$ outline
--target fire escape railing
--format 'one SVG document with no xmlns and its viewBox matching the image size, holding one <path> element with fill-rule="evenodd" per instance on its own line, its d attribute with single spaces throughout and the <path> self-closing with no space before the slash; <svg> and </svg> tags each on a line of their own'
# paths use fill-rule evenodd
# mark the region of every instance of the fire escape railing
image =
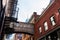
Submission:
<svg viewBox="0 0 60 40">
<path fill-rule="evenodd" d="M 12 21 L 15 21 L 15 23 L 18 17 L 18 10 L 20 9 L 16 10 L 17 8 L 17 2 L 19 1 L 15 0 L 12 11 L 11 12 L 11 16 L 10 14 Z"/>
</svg>

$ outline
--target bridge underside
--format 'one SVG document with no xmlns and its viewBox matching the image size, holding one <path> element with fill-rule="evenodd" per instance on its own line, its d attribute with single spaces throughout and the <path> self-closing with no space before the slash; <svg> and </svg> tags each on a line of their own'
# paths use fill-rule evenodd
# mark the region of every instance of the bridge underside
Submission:
<svg viewBox="0 0 60 40">
<path fill-rule="evenodd" d="M 27 32 L 21 31 L 16 31 L 12 28 L 6 28 L 4 32 L 4 34 L 8 34 L 17 33 L 22 33 L 32 35 L 34 34 L 29 32 L 25 31 Z"/>
</svg>

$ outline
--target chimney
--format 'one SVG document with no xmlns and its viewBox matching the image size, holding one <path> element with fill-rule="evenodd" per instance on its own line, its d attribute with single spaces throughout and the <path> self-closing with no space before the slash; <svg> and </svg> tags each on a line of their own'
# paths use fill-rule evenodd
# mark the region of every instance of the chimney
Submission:
<svg viewBox="0 0 60 40">
<path fill-rule="evenodd" d="M 36 16 L 37 14 L 37 12 L 33 12 L 33 16 Z"/>
<path fill-rule="evenodd" d="M 33 12 L 34 21 L 34 25 L 36 23 L 37 13 L 38 12 Z"/>
</svg>

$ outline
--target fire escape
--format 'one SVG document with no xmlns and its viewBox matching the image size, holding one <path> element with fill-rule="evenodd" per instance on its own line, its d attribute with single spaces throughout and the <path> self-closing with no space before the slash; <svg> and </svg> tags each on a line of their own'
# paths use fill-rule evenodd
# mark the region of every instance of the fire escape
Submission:
<svg viewBox="0 0 60 40">
<path fill-rule="evenodd" d="M 15 9 L 17 9 L 17 4 L 18 0 L 9 0 L 10 10 L 8 6 L 8 8 L 7 13 L 8 11 L 7 15 L 9 13 L 10 16 L 6 15 L 8 16 L 5 15 L 6 11 L 5 12 L 7 4 L 4 8 L 1 8 L 4 10 L 0 11 L 0 12 L 2 16 L 1 17 L 1 18 L 0 23 L 1 21 L 0 27 L 1 25 L 0 30 L 1 28 L 0 33 L 0 39 L 3 40 L 4 34 L 11 33 L 15 30 L 12 28 L 14 26 L 11 27 L 12 24 L 13 25 L 14 22 L 17 22 L 18 12 L 19 11 Z M 2 0 L 0 1 L 2 2 Z M 1 3 L 1 4 L 2 4 L 3 3 Z M 9 11 L 11 12 L 8 12 Z M 11 24 L 11 25 L 10 25 L 10 24 Z"/>
<path fill-rule="evenodd" d="M 5 29 L 4 27 L 5 32 L 3 33 L 11 33 L 13 30 L 13 26 L 11 26 L 15 23 L 13 22 L 17 22 L 18 12 L 18 10 L 16 10 L 17 6 L 17 0 L 12 0 L 14 1 L 9 1 L 11 6 L 13 2 L 13 6 L 11 10 L 10 8 L 11 13 L 9 17 L 6 16 L 4 22 L 5 20 L 4 25 Z M 11 25 L 10 26 L 10 24 L 11 24 Z M 8 30 L 8 31 L 7 32 L 7 30 Z"/>
<path fill-rule="evenodd" d="M 10 33 L 13 32 L 14 30 L 13 30 L 13 26 L 10 26 L 13 25 L 14 22 L 17 22 L 18 10 L 15 9 L 17 8 L 17 0 L 12 0 L 12 1 L 9 1 L 10 5 L 12 5 L 13 2 L 13 7 L 11 6 L 13 8 L 9 10 L 11 11 L 10 16 L 8 17 L 6 16 L 4 21 L 4 29 L 5 30 L 4 33 Z M 11 25 L 10 24 L 11 24 Z"/>
</svg>

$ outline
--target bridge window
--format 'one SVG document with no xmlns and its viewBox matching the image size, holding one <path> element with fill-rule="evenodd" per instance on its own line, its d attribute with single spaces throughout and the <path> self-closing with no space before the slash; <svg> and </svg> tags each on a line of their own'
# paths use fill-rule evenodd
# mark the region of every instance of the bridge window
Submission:
<svg viewBox="0 0 60 40">
<path fill-rule="evenodd" d="M 39 31 L 41 34 L 42 30 L 42 29 L 43 28 L 39 27 Z"/>
<path fill-rule="evenodd" d="M 44 25 L 45 31 L 48 30 L 48 26 L 47 22 L 44 22 Z"/>
<path fill-rule="evenodd" d="M 10 24 L 11 29 L 13 27 L 14 23 L 12 21 Z"/>
<path fill-rule="evenodd" d="M 51 24 L 54 26 L 56 24 L 54 16 L 53 16 L 49 19 L 51 20 Z"/>
</svg>

